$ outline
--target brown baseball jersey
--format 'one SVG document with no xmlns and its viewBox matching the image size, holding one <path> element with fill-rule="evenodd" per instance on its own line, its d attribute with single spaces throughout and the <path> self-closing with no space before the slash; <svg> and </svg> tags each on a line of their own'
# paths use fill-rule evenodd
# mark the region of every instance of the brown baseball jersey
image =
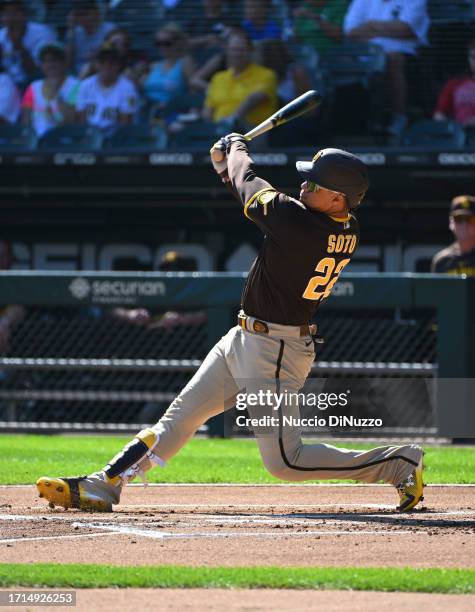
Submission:
<svg viewBox="0 0 475 612">
<path fill-rule="evenodd" d="M 437 253 L 432 260 L 431 271 L 435 273 L 446 273 L 454 275 L 460 275 L 465 274 L 469 276 L 475 276 L 475 249 L 465 253 L 461 252 L 459 244 L 455 241 L 453 244 Z"/>
<path fill-rule="evenodd" d="M 241 306 L 246 314 L 270 322 L 286 325 L 303 325 L 308 324 L 321 302 L 328 297 L 340 274 L 350 262 L 359 242 L 359 223 L 352 212 L 343 219 L 338 219 L 321 212 L 309 209 L 302 202 L 278 191 L 266 181 L 256 176 L 251 158 L 244 143 L 234 142 L 228 155 L 228 172 L 234 192 L 244 207 L 244 214 L 260 228 L 265 235 L 260 251 L 250 270 L 242 296 Z"/>
</svg>

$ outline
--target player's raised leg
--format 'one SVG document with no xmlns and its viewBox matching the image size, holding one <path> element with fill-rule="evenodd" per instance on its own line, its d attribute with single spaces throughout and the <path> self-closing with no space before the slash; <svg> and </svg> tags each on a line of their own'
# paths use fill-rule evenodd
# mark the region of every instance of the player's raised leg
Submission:
<svg viewBox="0 0 475 612">
<path fill-rule="evenodd" d="M 211 417 L 234 405 L 233 400 L 237 390 L 227 367 L 225 354 L 229 349 L 231 331 L 220 340 L 210 352 L 195 375 L 172 403 L 165 414 L 155 426 L 140 431 L 103 469 L 86 476 L 53 478 L 43 476 L 36 483 L 40 496 L 48 500 L 51 506 L 55 505 L 99 511 L 111 511 L 113 504 L 119 503 L 122 488 L 136 476 L 145 477 L 146 472 L 157 465 L 163 466 L 193 435 L 198 428 Z"/>
<path fill-rule="evenodd" d="M 298 423 L 301 415 L 298 403 L 298 393 L 303 385 L 314 358 L 311 349 L 306 347 L 308 338 L 294 338 L 276 334 L 274 330 L 280 327 L 269 324 L 270 335 L 264 336 L 243 330 L 242 342 L 236 345 L 233 373 L 238 376 L 242 385 L 246 382 L 247 391 L 258 393 L 258 389 L 269 390 L 273 395 L 274 406 L 261 405 L 248 407 L 251 417 L 274 416 L 274 427 L 257 427 L 254 431 L 265 467 L 271 474 L 280 479 L 294 482 L 321 479 L 349 479 L 370 483 L 385 482 L 396 486 L 400 497 L 399 510 L 404 511 L 412 508 L 423 499 L 422 466 L 423 451 L 419 445 L 382 446 L 365 451 L 339 448 L 328 444 L 302 444 L 302 430 Z M 261 372 L 260 378 L 256 378 L 256 372 Z"/>
</svg>

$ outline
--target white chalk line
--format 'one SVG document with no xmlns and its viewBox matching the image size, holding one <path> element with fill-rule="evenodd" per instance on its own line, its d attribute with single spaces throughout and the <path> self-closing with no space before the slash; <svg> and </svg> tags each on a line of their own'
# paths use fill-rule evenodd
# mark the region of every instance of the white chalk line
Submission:
<svg viewBox="0 0 475 612">
<path fill-rule="evenodd" d="M 384 530 L 363 530 L 359 531 L 341 530 L 336 531 L 330 530 L 314 530 L 303 532 L 285 532 L 281 533 L 271 532 L 244 531 L 208 532 L 169 532 L 161 530 L 140 529 L 136 526 L 80 522 L 72 522 L 71 527 L 102 530 L 100 534 L 77 534 L 57 536 L 38 536 L 22 538 L 15 538 L 0 540 L 0 544 L 5 544 L 13 542 L 25 542 L 43 540 L 57 540 L 92 536 L 121 535 L 132 535 L 152 539 L 183 539 L 206 538 L 212 539 L 221 538 L 251 537 L 268 538 L 293 536 L 304 537 L 312 536 L 363 535 L 401 535 L 414 533 L 408 530 L 393 530 L 389 532 Z M 7 515 L 8 519 L 20 521 L 31 520 L 27 515 Z M 71 520 L 67 517 L 55 517 L 51 520 Z M 339 521 L 326 521 L 327 524 L 340 523 Z M 5 515 L 0 515 L 1 520 Z M 188 528 L 194 528 L 191 524 Z"/>
<path fill-rule="evenodd" d="M 358 520 L 353 520 L 338 513 L 331 513 L 318 516 L 312 515 L 297 516 L 281 515 L 265 517 L 259 517 L 253 516 L 243 517 L 217 515 L 198 516 L 194 514 L 179 515 L 180 522 L 188 521 L 188 525 L 180 525 L 180 529 L 191 529 L 201 522 L 212 523 L 216 526 L 233 524 L 238 525 L 252 524 L 250 525 L 269 524 L 282 526 L 295 525 L 314 526 L 319 524 L 336 525 L 361 525 L 372 522 L 372 519 L 379 519 L 383 518 L 391 519 L 395 518 L 399 521 L 406 522 L 414 519 L 414 515 L 397 513 L 382 515 L 370 514 Z M 31 521 L 35 523 L 57 521 L 73 521 L 72 526 L 78 524 L 74 519 L 74 515 L 68 517 L 64 516 L 37 517 L 29 515 L 0 515 L 0 521 L 24 522 Z M 122 516 L 115 514 L 113 523 L 103 523 L 95 520 L 87 525 L 114 527 L 119 529 L 121 521 L 126 522 L 136 517 Z M 433 517 L 459 515 L 458 513 L 433 513 L 424 520 L 432 521 Z M 160 521 L 160 528 L 165 527 L 176 526 L 178 521 Z M 134 522 L 132 527 L 149 527 L 150 523 L 146 522 Z M 467 520 L 457 521 L 460 526 L 466 526 L 473 521 Z M 388 526 L 382 519 L 380 528 L 384 529 Z M 423 526 L 423 518 L 420 525 Z"/>
<path fill-rule="evenodd" d="M 25 542 L 43 540 L 57 540 L 73 538 L 115 535 L 132 535 L 152 539 L 164 539 L 225 538 L 247 537 L 270 538 L 291 536 L 298 537 L 320 536 L 363 535 L 404 535 L 425 534 L 423 531 L 416 532 L 402 529 L 398 530 L 387 530 L 383 524 L 379 529 L 365 530 L 314 530 L 302 532 L 285 531 L 281 533 L 277 532 L 242 531 L 198 532 L 174 532 L 152 529 L 140 529 L 138 525 L 122 525 L 115 523 L 87 522 L 75 521 L 71 523 L 71 527 L 76 528 L 98 529 L 102 532 L 98 534 L 77 534 L 53 536 L 37 536 L 22 538 L 13 538 L 0 540 L 0 544 L 7 544 L 13 542 Z M 278 517 L 285 520 L 265 519 L 250 517 L 239 518 L 217 515 L 208 517 L 206 521 L 215 523 L 219 521 L 224 525 L 231 522 L 244 524 L 267 524 L 272 523 L 282 525 L 315 525 L 315 519 L 308 517 L 306 521 L 296 517 Z M 17 515 L 5 514 L 0 516 L 0 520 L 15 521 L 43 521 L 45 517 L 33 517 L 29 515 Z M 73 517 L 53 516 L 47 517 L 46 521 L 71 521 Z M 335 521 L 322 518 L 318 523 L 342 525 L 341 519 Z M 362 524 L 362 522 L 347 520 L 347 524 Z M 399 518 L 410 518 L 410 516 L 397 514 Z M 119 519 L 130 520 L 130 517 L 116 517 Z M 185 527 L 191 529 L 195 527 L 191 524 Z M 196 519 L 196 515 L 187 516 Z M 170 526 L 170 522 L 162 525 Z M 147 526 L 147 522 L 140 525 Z M 436 513 L 445 515 L 449 513 Z"/>
<path fill-rule="evenodd" d="M 0 540 L 0 544 L 9 544 L 13 542 L 20 543 L 43 540 L 54 540 L 82 538 L 106 536 L 119 536 L 130 535 L 152 539 L 188 539 L 207 538 L 211 539 L 226 538 L 252 537 L 263 538 L 289 537 L 328 536 L 344 536 L 349 535 L 353 536 L 362 535 L 414 535 L 419 532 L 414 532 L 407 530 L 401 530 L 388 532 L 380 531 L 312 531 L 288 533 L 262 532 L 234 532 L 202 533 L 198 532 L 194 533 L 178 533 L 146 531 L 133 528 L 127 528 L 123 527 L 119 530 L 115 529 L 111 530 L 106 533 L 54 536 L 16 538 Z"/>
<path fill-rule="evenodd" d="M 104 526 L 75 523 L 74 525 L 80 527 L 102 529 L 109 529 L 115 533 L 119 533 L 138 536 L 153 539 L 185 539 L 202 538 L 243 537 L 269 537 L 273 538 L 277 537 L 296 536 L 303 537 L 317 535 L 372 535 L 411 534 L 414 532 L 407 530 L 397 530 L 389 532 L 377 530 L 353 531 L 346 530 L 338 531 L 323 530 L 315 531 L 279 533 L 271 532 L 257 532 L 253 531 L 247 532 L 206 532 L 180 533 L 159 531 L 155 530 L 144 530 L 128 526 Z"/>
<path fill-rule="evenodd" d="M 39 536 L 20 538 L 9 538 L 0 540 L 0 544 L 8 544 L 14 542 L 25 542 L 45 540 L 54 540 L 67 539 L 82 538 L 93 537 L 110 536 L 115 534 L 109 532 L 107 533 L 78 534 L 65 535 L 53 536 Z"/>
<path fill-rule="evenodd" d="M 325 518 L 316 519 L 311 517 L 303 518 L 285 517 L 267 518 L 238 518 L 233 516 L 225 517 L 221 515 L 212 515 L 209 517 L 199 517 L 195 515 L 181 515 L 180 518 L 192 519 L 195 523 L 204 522 L 212 523 L 216 526 L 217 523 L 224 525 L 231 523 L 238 524 L 273 524 L 277 525 L 340 524 L 343 522 L 339 520 L 328 520 Z M 39 523 L 38 517 L 33 517 L 26 515 L 0 515 L 0 521 L 24 522 L 33 520 L 34 522 Z M 72 521 L 71 527 L 79 526 L 83 527 L 87 525 L 73 520 L 75 517 L 52 516 L 45 520 L 41 518 L 41 522 L 54 521 Z M 117 516 L 117 521 L 110 523 L 103 523 L 96 521 L 90 524 L 96 527 L 112 528 L 117 525 L 120 525 L 120 521 L 126 521 L 131 519 L 131 517 L 121 517 Z M 176 525 L 176 521 L 160 521 L 160 527 Z M 133 527 L 148 527 L 150 522 L 134 522 Z M 345 524 L 357 524 L 361 525 L 363 521 L 344 520 Z M 181 525 L 181 528 L 194 528 L 196 525 L 190 524 L 185 526 Z"/>
</svg>

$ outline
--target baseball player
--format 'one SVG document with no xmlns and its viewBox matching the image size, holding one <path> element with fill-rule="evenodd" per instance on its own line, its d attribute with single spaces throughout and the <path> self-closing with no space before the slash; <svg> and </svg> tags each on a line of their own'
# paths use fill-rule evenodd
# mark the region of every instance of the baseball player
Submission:
<svg viewBox="0 0 475 612">
<path fill-rule="evenodd" d="M 354 210 L 360 205 L 369 185 L 366 167 L 356 156 L 338 149 L 324 149 L 318 152 L 311 162 L 296 162 L 302 181 L 299 200 L 282 193 L 256 174 L 244 137 L 238 134 L 230 134 L 213 145 L 225 154 L 223 162 L 213 162 L 216 171 L 242 204 L 244 216 L 258 226 L 265 235 L 260 251 L 249 273 L 242 296 L 242 309 L 236 325 L 213 347 L 194 376 L 171 404 L 164 416 L 153 426 L 140 431 L 104 468 L 88 476 L 71 478 L 40 478 L 37 482 L 38 493 L 53 505 L 111 512 L 112 505 L 118 503 L 123 487 L 136 476 L 145 477 L 145 473 L 155 466 L 164 466 L 186 443 L 204 422 L 234 405 L 235 396 L 244 389 L 248 395 L 263 390 L 282 396 L 288 393 L 293 396 L 303 387 L 315 357 L 313 346 L 315 327 L 309 323 L 321 302 L 328 297 L 341 272 L 350 262 L 359 241 L 359 229 Z M 298 417 L 299 409 L 295 402 L 275 404 L 266 400 L 257 406 L 248 406 L 250 417 L 258 417 L 272 410 L 279 425 L 254 429 L 264 465 L 275 477 L 289 481 L 342 478 L 374 483 L 382 481 L 393 484 L 399 493 L 399 511 L 410 510 L 423 499 L 422 464 L 423 450 L 417 445 L 383 446 L 366 451 L 342 449 L 326 444 L 303 444 L 299 426 L 283 426 L 284 417 Z"/>
<path fill-rule="evenodd" d="M 431 265 L 431 271 L 437 273 L 445 273 L 458 275 L 463 274 L 470 276 L 475 276 L 475 197 L 470 195 L 461 195 L 454 198 L 451 202 L 449 216 L 449 228 L 453 233 L 456 241 L 448 247 L 443 249 L 434 256 Z"/>
</svg>

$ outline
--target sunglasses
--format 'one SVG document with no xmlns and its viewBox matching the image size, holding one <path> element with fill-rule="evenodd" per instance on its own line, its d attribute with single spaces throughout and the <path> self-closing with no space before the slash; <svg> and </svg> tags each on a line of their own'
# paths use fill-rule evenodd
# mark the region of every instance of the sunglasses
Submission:
<svg viewBox="0 0 475 612">
<path fill-rule="evenodd" d="M 319 185 L 311 181 L 308 181 L 307 179 L 307 190 L 311 192 L 318 192 L 321 188 Z"/>
<path fill-rule="evenodd" d="M 340 195 L 345 195 L 340 192 L 339 192 L 325 188 L 321 186 L 314 182 L 308 180 L 306 181 L 307 185 L 307 191 L 311 192 L 315 192 L 315 193 L 321 190 L 328 191 Z"/>
<path fill-rule="evenodd" d="M 466 216 L 468 217 L 463 216 L 459 216 L 453 217 L 454 223 L 459 224 L 466 224 L 475 225 L 475 215 L 473 216 Z"/>
</svg>

